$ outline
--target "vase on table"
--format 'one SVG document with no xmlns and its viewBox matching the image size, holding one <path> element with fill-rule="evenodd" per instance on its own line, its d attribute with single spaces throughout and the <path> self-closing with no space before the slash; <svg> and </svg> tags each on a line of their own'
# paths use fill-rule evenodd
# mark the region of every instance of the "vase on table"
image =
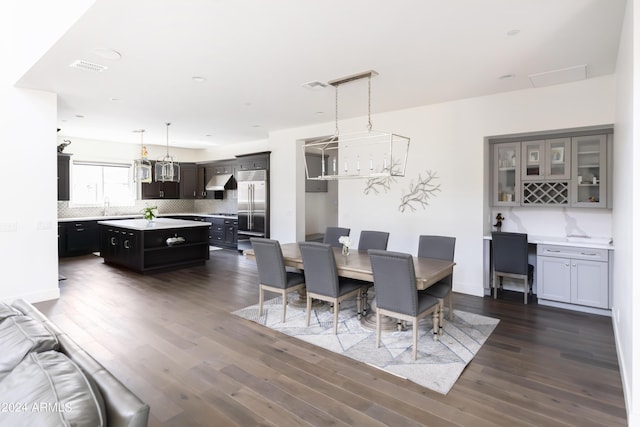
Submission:
<svg viewBox="0 0 640 427">
<path fill-rule="evenodd" d="M 346 257 L 349 256 L 349 247 L 347 245 L 343 245 L 342 248 L 342 255 Z"/>
</svg>

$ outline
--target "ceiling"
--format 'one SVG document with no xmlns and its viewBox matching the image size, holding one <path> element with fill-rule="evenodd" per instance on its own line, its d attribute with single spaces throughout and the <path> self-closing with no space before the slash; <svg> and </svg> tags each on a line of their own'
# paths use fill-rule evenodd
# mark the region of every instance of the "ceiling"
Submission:
<svg viewBox="0 0 640 427">
<path fill-rule="evenodd" d="M 58 125 L 62 136 L 122 142 L 140 143 L 136 129 L 146 129 L 145 143 L 166 144 L 165 122 L 171 122 L 170 144 L 177 147 L 200 148 L 266 139 L 271 131 L 335 121 L 335 88 L 307 89 L 301 85 L 311 81 L 325 82 L 368 70 L 380 73 L 372 79 L 371 114 L 405 108 L 534 87 L 528 76 L 586 65 L 586 79 L 614 73 L 626 0 L 399 0 L 395 1 L 345 0 L 98 0 L 18 82 L 18 86 L 58 93 Z M 340 119 L 367 115 L 367 88 L 366 79 L 339 86 L 339 115 Z M 102 72 L 93 72 L 68 66 L 78 59 L 108 67 Z M 550 73 L 544 85 L 562 81 L 563 73 Z M 118 60 L 105 58 L 104 49 L 111 49 L 122 55 Z"/>
</svg>

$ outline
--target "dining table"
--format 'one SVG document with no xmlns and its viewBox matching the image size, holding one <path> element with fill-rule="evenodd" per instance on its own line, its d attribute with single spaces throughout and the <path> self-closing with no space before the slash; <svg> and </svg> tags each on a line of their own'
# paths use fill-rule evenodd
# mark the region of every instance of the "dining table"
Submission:
<svg viewBox="0 0 640 427">
<path fill-rule="evenodd" d="M 348 255 L 343 255 L 341 247 L 333 247 L 334 255 L 338 276 L 365 281 L 374 282 L 370 259 L 367 251 L 350 250 Z M 424 290 L 453 273 L 455 262 L 451 261 L 432 258 L 419 257 L 413 256 L 416 279 L 416 286 L 418 290 Z M 282 243 L 281 248 L 285 265 L 297 269 L 303 270 L 304 266 L 301 254 L 297 243 Z M 362 318 L 362 325 L 370 328 L 375 328 L 375 315 L 370 314 Z M 383 330 L 390 330 L 396 327 L 396 322 L 385 319 L 385 324 L 381 326 Z M 244 255 L 250 258 L 255 257 L 253 249 L 244 250 Z M 375 303 L 371 308 L 375 311 Z"/>
</svg>

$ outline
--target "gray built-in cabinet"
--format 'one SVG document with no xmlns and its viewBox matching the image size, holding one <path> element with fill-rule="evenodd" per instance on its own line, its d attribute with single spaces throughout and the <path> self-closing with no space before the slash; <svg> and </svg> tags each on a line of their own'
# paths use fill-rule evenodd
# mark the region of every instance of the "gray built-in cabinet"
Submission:
<svg viewBox="0 0 640 427">
<path fill-rule="evenodd" d="M 539 299 L 605 309 L 610 309 L 609 290 L 609 250 L 601 249 L 548 245 L 537 245 L 537 265 L 538 271 L 537 290 Z"/>
<path fill-rule="evenodd" d="M 532 136 L 528 138 L 520 136 L 520 140 L 491 141 L 491 202 L 493 206 L 565 206 L 585 208 L 606 208 L 612 206 L 610 189 L 612 133 L 610 129 L 604 129 L 597 132 L 584 132 L 561 135 L 557 134 L 544 138 Z"/>
</svg>

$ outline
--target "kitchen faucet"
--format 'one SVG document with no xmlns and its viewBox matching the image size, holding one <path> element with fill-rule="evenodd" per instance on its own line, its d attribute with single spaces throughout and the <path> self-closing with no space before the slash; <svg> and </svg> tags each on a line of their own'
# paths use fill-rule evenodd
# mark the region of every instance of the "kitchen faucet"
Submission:
<svg viewBox="0 0 640 427">
<path fill-rule="evenodd" d="M 108 197 L 105 197 L 103 201 L 103 216 L 107 216 L 108 209 L 110 205 L 110 202 Z"/>
</svg>

